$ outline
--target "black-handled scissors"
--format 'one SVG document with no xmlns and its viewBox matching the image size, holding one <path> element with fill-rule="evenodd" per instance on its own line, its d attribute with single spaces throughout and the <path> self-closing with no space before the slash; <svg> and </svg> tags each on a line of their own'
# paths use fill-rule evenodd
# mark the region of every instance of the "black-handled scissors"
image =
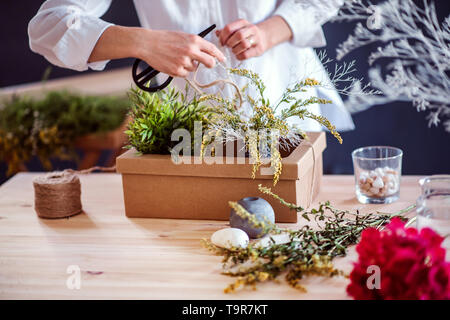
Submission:
<svg viewBox="0 0 450 320">
<path fill-rule="evenodd" d="M 167 87 L 173 79 L 170 75 L 167 80 L 162 84 L 158 86 L 150 87 L 152 86 L 146 86 L 147 83 L 150 83 L 150 80 L 154 78 L 154 77 L 161 72 L 149 66 L 142 71 L 138 73 L 138 67 L 142 60 L 140 59 L 136 59 L 133 65 L 132 69 L 132 73 L 133 79 L 136 85 L 141 89 L 148 92 L 155 92 L 163 89 Z M 203 38 L 213 30 L 216 28 L 215 23 L 197 35 Z"/>
</svg>

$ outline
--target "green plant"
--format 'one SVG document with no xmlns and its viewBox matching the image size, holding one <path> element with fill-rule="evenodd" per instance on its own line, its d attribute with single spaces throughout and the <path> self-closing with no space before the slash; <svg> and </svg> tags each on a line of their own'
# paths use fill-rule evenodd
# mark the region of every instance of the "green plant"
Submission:
<svg viewBox="0 0 450 320">
<path fill-rule="evenodd" d="M 187 86 L 184 94 L 173 88 L 157 93 L 149 93 L 136 88 L 130 89 L 129 96 L 132 102 L 131 116 L 133 120 L 129 123 L 127 133 L 129 140 L 129 144 L 126 148 L 134 148 L 139 152 L 143 154 L 169 154 L 171 150 L 178 142 L 171 139 L 172 132 L 177 129 L 186 129 L 191 135 L 193 145 L 194 141 L 194 125 L 196 121 L 202 122 L 202 130 L 208 121 L 211 110 L 199 101 L 195 95 L 192 99 L 188 99 L 189 92 Z"/>
<path fill-rule="evenodd" d="M 275 186 L 279 179 L 282 169 L 282 159 L 279 148 L 289 149 L 298 145 L 302 139 L 307 139 L 307 135 L 298 126 L 289 124 L 287 120 L 293 117 L 297 117 L 301 119 L 309 118 L 318 122 L 328 129 L 341 144 L 342 139 L 334 126 L 325 117 L 316 115 L 308 111 L 306 107 L 312 104 L 328 104 L 332 101 L 312 96 L 307 99 L 297 98 L 295 94 L 301 92 L 306 92 L 308 87 L 321 86 L 320 82 L 314 79 L 307 78 L 286 89 L 278 103 L 273 106 L 264 94 L 265 85 L 257 74 L 245 69 L 228 69 L 231 74 L 247 78 L 250 84 L 256 87 L 257 99 L 246 93 L 246 89 L 242 90 L 241 95 L 243 102 L 250 105 L 250 114 L 244 114 L 237 106 L 238 98 L 226 99 L 217 95 L 206 95 L 201 97 L 200 101 L 214 101 L 218 104 L 215 115 L 211 119 L 208 125 L 209 132 L 204 137 L 202 145 L 202 151 L 211 143 L 224 142 L 230 138 L 243 140 L 247 150 L 254 161 L 252 176 L 254 178 L 257 171 L 262 164 L 261 157 L 270 157 L 274 175 L 273 181 Z M 290 105 L 277 114 L 276 110 L 284 103 Z"/>
<path fill-rule="evenodd" d="M 25 96 L 14 96 L 10 99 L 3 101 L 0 107 L 0 160 L 8 162 L 8 175 L 18 171 L 20 167 L 34 156 L 38 157 L 46 169 L 51 169 L 51 157 L 58 157 L 63 159 L 74 158 L 74 139 L 88 134 L 106 132 L 118 128 L 123 122 L 129 108 L 129 101 L 124 97 L 86 96 L 66 91 L 53 91 L 48 93 L 41 99 L 35 99 Z"/>
<path fill-rule="evenodd" d="M 310 78 L 305 79 L 286 89 L 279 102 L 275 105 L 271 105 L 268 99 L 264 97 L 265 86 L 257 74 L 245 69 L 228 69 L 231 74 L 247 78 L 250 84 L 254 86 L 258 95 L 256 99 L 246 93 L 247 87 L 243 88 L 234 98 L 228 99 L 219 94 L 202 94 L 198 88 L 189 81 L 184 94 L 174 89 L 165 92 L 152 94 L 138 89 L 132 89 L 129 94 L 133 104 L 131 114 L 133 119 L 126 132 L 129 138 L 129 148 L 133 147 L 139 152 L 144 154 L 149 153 L 168 154 L 179 141 L 171 141 L 172 132 L 176 129 L 185 129 L 190 132 L 193 146 L 195 141 L 194 126 L 195 121 L 202 121 L 202 138 L 200 150 L 200 155 L 204 157 L 208 146 L 211 146 L 211 155 L 214 156 L 215 148 L 230 140 L 242 140 L 250 156 L 254 162 L 252 175 L 254 179 L 258 169 L 262 164 L 262 157 L 269 157 L 274 171 L 274 186 L 279 179 L 282 169 L 282 159 L 279 147 L 286 149 L 298 146 L 302 139 L 307 139 L 306 134 L 297 126 L 288 124 L 288 118 L 297 117 L 301 119 L 310 118 L 325 126 L 342 144 L 342 139 L 332 124 L 324 117 L 309 112 L 306 107 L 311 104 L 326 104 L 332 102 L 314 96 L 307 99 L 296 98 L 295 93 L 306 92 L 308 87 L 321 86 L 320 82 Z M 250 105 L 251 113 L 246 115 L 239 107 L 237 102 L 241 101 Z M 189 84 L 201 93 L 188 101 L 188 93 Z M 278 107 L 286 103 L 291 105 L 287 108 L 276 114 Z"/>
<path fill-rule="evenodd" d="M 279 275 L 284 274 L 287 281 L 294 288 L 305 291 L 300 281 L 304 276 L 311 275 L 325 276 L 346 275 L 341 271 L 335 268 L 333 264 L 333 258 L 346 255 L 348 247 L 357 243 L 363 230 L 371 227 L 380 229 L 394 217 L 398 217 L 406 221 L 405 214 L 414 208 L 414 205 L 393 214 L 379 212 L 364 214 L 334 208 L 328 201 L 320 204 L 318 208 L 307 211 L 300 207 L 287 202 L 274 193 L 268 188 L 259 185 L 259 190 L 263 193 L 273 197 L 294 211 L 302 213 L 302 217 L 306 220 L 304 226 L 296 230 L 285 228 L 280 228 L 269 221 L 259 221 L 236 202 L 229 202 L 230 206 L 243 218 L 247 220 L 255 226 L 269 232 L 269 237 L 278 234 L 286 234 L 289 240 L 279 243 L 272 239 L 266 247 L 251 242 L 246 248 L 234 248 L 228 249 L 216 247 L 208 240 L 203 240 L 203 245 L 214 253 L 223 256 L 224 268 L 224 274 L 238 278 L 237 280 L 225 289 L 225 293 L 232 292 L 239 287 L 248 285 L 253 286 L 260 282 L 275 280 Z M 315 227 L 310 223 L 315 222 Z"/>
</svg>

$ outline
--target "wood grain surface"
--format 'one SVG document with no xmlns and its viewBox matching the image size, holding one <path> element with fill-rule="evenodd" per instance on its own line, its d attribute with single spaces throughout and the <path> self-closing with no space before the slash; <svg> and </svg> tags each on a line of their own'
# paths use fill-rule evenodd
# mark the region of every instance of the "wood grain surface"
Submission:
<svg viewBox="0 0 450 320">
<path fill-rule="evenodd" d="M 32 180 L 36 173 L 22 173 L 15 176 L 0 187 L 0 299 L 348 299 L 345 290 L 348 280 L 342 277 L 332 278 L 309 277 L 303 281 L 309 292 L 301 293 L 283 283 L 266 283 L 259 286 L 257 290 L 245 289 L 232 294 L 224 294 L 223 290 L 233 279 L 221 274 L 221 257 L 212 255 L 200 245 L 200 239 L 209 237 L 216 230 L 227 226 L 228 222 L 188 220 L 148 219 L 134 219 L 126 217 L 124 211 L 121 177 L 117 174 L 94 174 L 81 176 L 84 214 L 61 220 L 44 220 L 38 218 L 33 208 L 34 198 Z M 401 200 L 389 205 L 363 205 L 357 202 L 354 193 L 354 181 L 352 176 L 324 176 L 321 192 L 315 202 L 329 200 L 339 209 L 376 210 L 386 212 L 398 211 L 415 202 L 419 194 L 418 176 L 402 177 Z M 66 282 L 69 276 L 66 269 L 73 264 L 81 269 L 81 289 L 68 289 Z M 347 257 L 335 260 L 337 266 L 345 271 L 350 272 L 356 256 L 353 248 Z M 296 225 L 285 224 L 291 228 Z"/>
</svg>

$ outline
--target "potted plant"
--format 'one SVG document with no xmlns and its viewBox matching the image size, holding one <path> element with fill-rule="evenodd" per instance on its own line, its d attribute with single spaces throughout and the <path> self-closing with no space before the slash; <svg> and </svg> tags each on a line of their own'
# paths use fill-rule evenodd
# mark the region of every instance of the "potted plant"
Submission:
<svg viewBox="0 0 450 320">
<path fill-rule="evenodd" d="M 332 124 L 323 117 L 312 114 L 304 107 L 314 103 L 330 103 L 330 101 L 314 97 L 305 100 L 296 98 L 295 93 L 306 91 L 307 87 L 321 85 L 317 80 L 307 78 L 286 89 L 278 104 L 272 106 L 264 96 L 265 87 L 256 73 L 242 69 L 229 69 L 230 73 L 247 78 L 250 84 L 256 88 L 257 98 L 251 97 L 243 88 L 234 99 L 227 99 L 219 95 L 190 95 L 188 89 L 183 93 L 172 90 L 158 94 L 151 94 L 133 89 L 130 94 L 133 104 L 131 115 L 132 119 L 126 132 L 130 139 L 129 150 L 116 159 L 117 170 L 122 176 L 126 213 L 128 217 L 143 217 L 228 220 L 229 214 L 228 199 L 238 199 L 257 193 L 257 184 L 275 185 L 274 190 L 285 199 L 300 206 L 308 206 L 312 197 L 318 193 L 322 174 L 322 153 L 326 146 L 325 133 L 305 133 L 297 126 L 288 124 L 287 119 L 292 117 L 311 118 L 326 126 L 338 140 L 342 141 Z M 296 222 L 298 217 L 273 199 L 267 198 L 274 208 L 277 222 Z M 285 103 L 290 105 L 277 114 L 276 109 Z M 247 111 L 239 107 L 244 103 L 248 105 Z"/>
<path fill-rule="evenodd" d="M 8 163 L 8 174 L 12 174 L 20 170 L 25 170 L 25 164 L 34 157 L 38 158 L 46 170 L 52 170 L 51 158 L 68 159 L 77 159 L 76 148 L 81 149 L 86 155 L 81 161 L 81 167 L 89 166 L 85 158 L 96 160 L 88 155 L 99 150 L 112 149 L 121 150 L 125 140 L 124 129 L 120 126 L 125 126 L 127 120 L 126 116 L 129 108 L 129 101 L 123 97 L 86 96 L 66 91 L 53 91 L 46 93 L 42 99 L 33 99 L 27 96 L 14 96 L 10 99 L 3 101 L 0 107 L 0 160 Z"/>
</svg>

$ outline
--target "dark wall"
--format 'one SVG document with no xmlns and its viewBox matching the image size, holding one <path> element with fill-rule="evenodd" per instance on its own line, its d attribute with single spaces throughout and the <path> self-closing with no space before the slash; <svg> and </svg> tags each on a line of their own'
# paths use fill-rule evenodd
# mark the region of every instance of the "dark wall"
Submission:
<svg viewBox="0 0 450 320">
<path fill-rule="evenodd" d="M 424 113 L 418 113 L 410 103 L 395 103 L 383 106 L 377 106 L 353 116 L 356 126 L 356 130 L 343 133 L 344 144 L 340 145 L 332 138 L 328 137 L 328 147 L 324 156 L 325 173 L 352 174 L 351 151 L 358 147 L 368 145 L 389 145 L 399 147 L 404 150 L 404 174 L 425 174 L 450 173 L 450 134 L 445 132 L 442 127 L 434 128 L 428 128 Z M 4 0 L 0 2 L 0 87 L 23 83 L 39 81 L 49 64 L 44 58 L 30 51 L 28 44 L 27 29 L 28 22 L 37 11 L 42 1 L 23 0 L 19 1 Z M 114 23 L 130 26 L 139 25 L 132 1 L 115 0 L 103 19 Z M 324 28 L 328 43 L 326 49 L 330 57 L 334 57 L 336 46 L 344 40 L 353 29 L 352 24 L 342 23 L 328 23 Z M 366 48 L 356 51 L 345 59 L 357 61 L 358 76 L 367 77 L 367 54 L 374 48 Z M 78 74 L 74 71 L 53 67 L 50 78 L 55 78 Z M 448 1 L 436 0 L 436 4 L 441 18 L 449 15 L 449 8 Z M 119 61 L 114 61 L 107 65 L 107 69 L 111 69 L 130 65 L 132 60 L 124 59 Z M 4 163 L 0 168 L 0 182 L 4 176 Z"/>
<path fill-rule="evenodd" d="M 38 10 L 41 5 L 44 1 L 32 0 L 0 0 L 0 7 L 0 87 L 1 87 L 31 82 L 40 81 L 47 67 L 51 65 L 46 59 L 39 55 L 32 52 L 29 48 L 27 32 L 28 23 Z M 109 11 L 102 17 L 107 21 L 126 26 L 138 26 L 139 22 L 134 8 L 133 1 L 125 0 L 114 0 Z M 53 66 L 50 78 L 56 78 L 79 74 L 78 72 Z M 112 69 L 127 66 L 132 63 L 130 59 L 123 59 L 110 62 L 105 69 Z M 87 73 L 96 71 L 88 70 Z"/>
</svg>

